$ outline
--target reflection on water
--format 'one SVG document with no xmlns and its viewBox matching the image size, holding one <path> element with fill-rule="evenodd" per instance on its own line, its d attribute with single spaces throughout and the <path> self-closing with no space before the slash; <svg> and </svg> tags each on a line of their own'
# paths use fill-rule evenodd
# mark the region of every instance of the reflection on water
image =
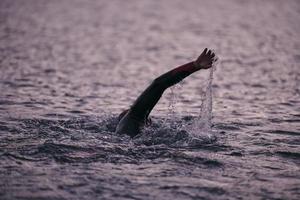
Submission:
<svg viewBox="0 0 300 200">
<path fill-rule="evenodd" d="M 275 1 L 195 1 L 166 0 L 162 1 L 92 1 L 67 0 L 57 1 L 36 0 L 18 1 L 2 0 L 0 4 L 0 163 L 0 199 L 181 199 L 242 199 L 248 197 L 252 199 L 299 199 L 300 116 L 299 79 L 299 2 L 291 0 L 284 3 Z M 216 71 L 201 71 L 190 76 L 178 86 L 166 92 L 153 112 L 153 123 L 143 129 L 142 133 L 132 139 L 114 134 L 118 114 L 129 106 L 146 86 L 157 76 L 196 57 L 204 47 L 216 48 L 221 61 Z"/>
</svg>

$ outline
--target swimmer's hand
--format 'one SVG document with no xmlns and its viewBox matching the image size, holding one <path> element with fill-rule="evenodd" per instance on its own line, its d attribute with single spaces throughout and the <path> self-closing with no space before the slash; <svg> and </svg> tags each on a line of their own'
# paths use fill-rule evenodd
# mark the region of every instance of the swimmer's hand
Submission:
<svg viewBox="0 0 300 200">
<path fill-rule="evenodd" d="M 206 47 L 205 49 L 197 59 L 198 60 L 194 61 L 194 64 L 197 69 L 207 69 L 212 67 L 213 63 L 217 61 L 217 58 L 215 56 L 215 52 L 214 54 L 212 50 L 208 50 Z"/>
</svg>

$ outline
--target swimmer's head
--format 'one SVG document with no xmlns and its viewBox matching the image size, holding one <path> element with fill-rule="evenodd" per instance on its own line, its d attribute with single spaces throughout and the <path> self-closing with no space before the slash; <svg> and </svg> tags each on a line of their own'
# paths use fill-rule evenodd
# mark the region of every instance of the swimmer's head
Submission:
<svg viewBox="0 0 300 200">
<path fill-rule="evenodd" d="M 118 118 L 118 122 L 119 121 L 126 115 L 129 110 L 130 109 L 127 109 L 123 111 L 119 114 Z M 152 121 L 150 117 L 147 117 L 146 121 L 145 119 L 143 123 L 145 123 L 147 125 L 151 125 L 152 123 Z"/>
<path fill-rule="evenodd" d="M 120 121 L 125 115 L 129 110 L 130 109 L 125 109 L 127 110 L 122 111 L 118 117 L 118 121 Z"/>
</svg>

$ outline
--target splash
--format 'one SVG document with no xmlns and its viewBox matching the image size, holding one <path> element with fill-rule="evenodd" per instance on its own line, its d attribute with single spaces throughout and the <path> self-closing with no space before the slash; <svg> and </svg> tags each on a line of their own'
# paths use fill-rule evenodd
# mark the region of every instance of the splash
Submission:
<svg viewBox="0 0 300 200">
<path fill-rule="evenodd" d="M 192 123 L 189 127 L 189 128 L 188 132 L 193 136 L 199 138 L 213 139 L 212 124 L 212 92 L 213 72 L 215 71 L 216 67 L 216 62 L 210 69 L 209 76 L 205 90 L 202 100 L 201 105 L 200 115 L 194 119 Z"/>
</svg>

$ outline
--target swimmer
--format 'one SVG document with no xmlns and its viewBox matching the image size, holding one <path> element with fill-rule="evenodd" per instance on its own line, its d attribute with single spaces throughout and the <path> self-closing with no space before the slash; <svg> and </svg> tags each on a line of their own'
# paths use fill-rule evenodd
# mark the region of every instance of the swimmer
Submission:
<svg viewBox="0 0 300 200">
<path fill-rule="evenodd" d="M 184 78 L 201 69 L 207 69 L 211 68 L 213 64 L 217 59 L 212 51 L 206 48 L 197 59 L 196 61 L 193 61 L 178 67 L 162 75 L 155 79 L 137 99 L 129 109 L 122 112 L 119 116 L 119 122 L 116 129 L 116 133 L 121 134 L 126 134 L 132 137 L 136 136 L 144 125 L 150 122 L 149 115 L 152 110 L 161 97 L 164 91 L 168 88 L 178 83 L 184 79 Z"/>
</svg>

